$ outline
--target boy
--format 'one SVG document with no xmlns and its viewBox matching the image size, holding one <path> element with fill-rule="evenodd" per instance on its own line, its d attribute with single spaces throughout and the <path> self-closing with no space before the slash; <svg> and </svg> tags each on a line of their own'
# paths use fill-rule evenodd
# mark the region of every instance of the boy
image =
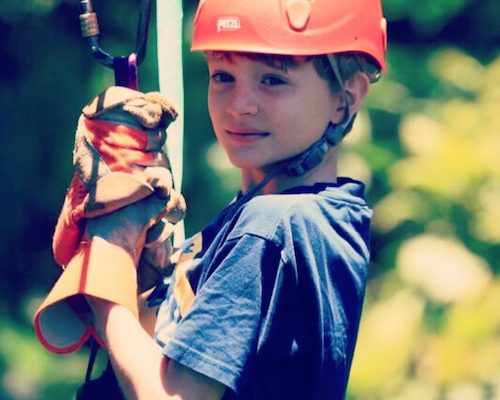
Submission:
<svg viewBox="0 0 500 400">
<path fill-rule="evenodd" d="M 111 302 L 89 298 L 96 328 L 108 349 L 125 398 L 154 399 L 344 399 L 361 311 L 369 257 L 368 232 L 371 212 L 363 200 L 361 183 L 336 176 L 338 145 L 348 131 L 370 85 L 384 68 L 385 46 L 385 27 L 379 2 L 375 0 L 202 0 L 196 13 L 193 50 L 205 52 L 210 78 L 208 93 L 210 115 L 217 138 L 232 163 L 241 170 L 241 191 L 234 200 L 207 228 L 183 245 L 171 258 L 175 266 L 172 276 L 148 300 L 160 303 L 154 340 L 149 336 L 129 310 Z"/>
</svg>

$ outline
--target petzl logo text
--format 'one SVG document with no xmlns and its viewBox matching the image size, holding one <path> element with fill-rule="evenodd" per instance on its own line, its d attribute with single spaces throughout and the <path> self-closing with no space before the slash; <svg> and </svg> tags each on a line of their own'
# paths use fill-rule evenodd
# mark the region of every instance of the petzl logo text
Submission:
<svg viewBox="0 0 500 400">
<path fill-rule="evenodd" d="M 225 31 L 233 31 L 238 30 L 241 28 L 240 21 L 238 17 L 220 17 L 217 22 L 217 30 L 218 32 Z"/>
</svg>

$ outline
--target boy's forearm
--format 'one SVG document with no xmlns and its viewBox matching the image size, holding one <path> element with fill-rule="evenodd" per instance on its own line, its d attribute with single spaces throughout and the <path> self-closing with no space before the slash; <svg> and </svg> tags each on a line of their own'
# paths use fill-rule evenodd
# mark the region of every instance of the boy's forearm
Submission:
<svg viewBox="0 0 500 400">
<path fill-rule="evenodd" d="M 127 399 L 150 400 L 160 399 L 165 400 L 220 400 L 225 392 L 225 386 L 218 382 L 169 359 L 163 355 L 161 347 L 151 338 L 130 310 L 120 305 L 97 299 L 88 299 L 95 317 L 95 327 L 106 344 L 119 383 L 123 393 Z"/>
<path fill-rule="evenodd" d="M 89 300 L 95 316 L 95 326 L 101 337 L 105 342 L 119 383 L 123 393 L 127 399 L 167 399 L 165 383 L 168 359 L 162 353 L 161 348 L 148 334 L 142 327 L 134 315 L 125 307 L 105 301 L 94 299 Z"/>
</svg>

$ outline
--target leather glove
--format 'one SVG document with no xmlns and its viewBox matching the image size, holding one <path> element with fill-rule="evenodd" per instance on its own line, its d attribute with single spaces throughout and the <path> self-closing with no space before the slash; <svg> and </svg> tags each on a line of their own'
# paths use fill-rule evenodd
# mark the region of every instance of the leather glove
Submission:
<svg viewBox="0 0 500 400">
<path fill-rule="evenodd" d="M 172 186 L 172 181 L 167 157 L 162 148 L 166 138 L 166 128 L 177 116 L 173 107 L 158 93 L 145 94 L 123 87 L 111 87 L 102 93 L 84 108 L 78 123 L 73 154 L 74 174 L 68 189 L 56 227 L 53 240 L 53 251 L 56 261 L 61 265 L 66 265 L 72 258 L 80 241 L 84 228 L 84 220 L 111 212 L 148 196 L 155 191 L 167 197 Z"/>
<path fill-rule="evenodd" d="M 127 88 L 113 87 L 105 91 L 85 107 L 79 121 L 75 140 L 74 157 L 75 172 L 65 198 L 64 204 L 56 226 L 53 242 L 54 257 L 65 270 L 35 315 L 35 329 L 41 343 L 50 350 L 57 353 L 73 351 L 79 348 L 93 332 L 90 322 L 89 310 L 83 295 L 93 296 L 124 305 L 137 315 L 137 292 L 151 285 L 150 279 L 137 283 L 137 270 L 160 269 L 167 265 L 171 249 L 169 240 L 174 224 L 185 216 L 184 198 L 173 190 L 168 158 L 161 148 L 166 138 L 165 128 L 177 116 L 172 107 L 157 93 L 144 94 Z"/>
</svg>

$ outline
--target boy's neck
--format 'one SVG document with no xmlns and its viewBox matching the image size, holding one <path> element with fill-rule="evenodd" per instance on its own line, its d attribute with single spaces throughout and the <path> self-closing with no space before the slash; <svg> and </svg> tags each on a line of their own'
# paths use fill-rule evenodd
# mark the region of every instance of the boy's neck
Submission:
<svg viewBox="0 0 500 400">
<path fill-rule="evenodd" d="M 336 182 L 337 178 L 338 148 L 333 148 L 328 151 L 322 163 L 312 170 L 301 176 L 293 177 L 283 174 L 279 174 L 268 183 L 264 187 L 260 192 L 262 194 L 273 194 L 280 193 L 288 189 L 299 186 L 311 186 L 317 183 L 324 182 Z M 261 182 L 266 176 L 269 171 L 259 170 L 242 170 L 242 192 L 246 193 Z"/>
</svg>

